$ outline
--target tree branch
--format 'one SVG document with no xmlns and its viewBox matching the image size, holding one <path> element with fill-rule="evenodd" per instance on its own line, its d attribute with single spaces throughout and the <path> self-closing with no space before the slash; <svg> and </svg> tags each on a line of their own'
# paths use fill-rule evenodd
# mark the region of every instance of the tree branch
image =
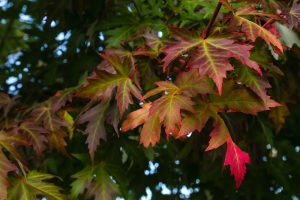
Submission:
<svg viewBox="0 0 300 200">
<path fill-rule="evenodd" d="M 204 39 L 206 39 L 209 35 L 212 29 L 212 27 L 216 19 L 217 15 L 218 15 L 220 10 L 222 6 L 222 2 L 221 4 L 220 1 L 215 9 L 213 16 L 210 21 L 205 31 L 204 35 Z"/>
<path fill-rule="evenodd" d="M 7 27 L 0 41 L 0 52 L 1 52 L 3 47 L 4 47 L 5 42 L 7 38 L 8 37 L 13 25 L 14 21 L 14 19 L 10 19 L 7 25 Z"/>
</svg>

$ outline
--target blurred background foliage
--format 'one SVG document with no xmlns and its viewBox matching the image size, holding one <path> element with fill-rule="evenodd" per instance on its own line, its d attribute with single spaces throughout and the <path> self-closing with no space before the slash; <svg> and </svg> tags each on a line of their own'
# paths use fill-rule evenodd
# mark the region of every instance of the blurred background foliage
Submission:
<svg viewBox="0 0 300 200">
<path fill-rule="evenodd" d="M 282 28 L 281 35 L 291 34 L 293 37 L 282 38 L 292 49 L 278 60 L 261 52 L 254 52 L 253 59 L 267 63 L 266 59 L 271 60 L 285 75 L 272 80 L 272 95 L 280 102 L 285 102 L 283 107 L 277 108 L 269 113 L 262 113 L 256 116 L 233 114 L 228 119 L 232 127 L 233 137 L 240 137 L 249 143 L 247 150 L 253 162 L 248 167 L 246 178 L 240 189 L 236 191 L 228 169 L 222 168 L 224 148 L 211 152 L 203 152 L 209 139 L 206 134 L 194 134 L 185 141 L 171 140 L 167 142 L 165 138 L 154 148 L 145 149 L 138 142 L 137 134 L 131 133 L 116 136 L 111 128 L 107 142 L 101 141 L 101 146 L 97 152 L 98 160 L 105 160 L 107 172 L 119 183 L 120 190 L 118 199 L 262 199 L 300 199 L 300 135 L 299 131 L 300 113 L 300 89 L 300 72 L 299 35 L 283 25 L 278 25 Z M 31 104 L 48 99 L 57 91 L 77 85 L 94 69 L 101 60 L 98 53 L 109 47 L 125 46 L 124 41 L 136 36 L 142 30 L 149 29 L 163 38 L 168 36 L 168 26 L 175 26 L 191 28 L 204 26 L 208 22 L 217 4 L 217 0 L 137 0 L 133 1 L 93 0 L 0 0 L 0 90 L 13 96 L 20 95 L 23 103 Z M 74 179 L 70 176 L 89 165 L 84 136 L 75 131 L 73 140 L 68 142 L 68 151 L 73 155 L 69 158 L 49 151 L 41 163 L 37 160 L 30 165 L 63 178 L 63 182 L 57 182 L 68 192 Z M 247 131 L 239 132 L 239 127 L 247 122 Z M 238 3 L 233 5 L 237 7 L 244 3 Z M 238 144 L 243 148 L 243 143 Z"/>
</svg>

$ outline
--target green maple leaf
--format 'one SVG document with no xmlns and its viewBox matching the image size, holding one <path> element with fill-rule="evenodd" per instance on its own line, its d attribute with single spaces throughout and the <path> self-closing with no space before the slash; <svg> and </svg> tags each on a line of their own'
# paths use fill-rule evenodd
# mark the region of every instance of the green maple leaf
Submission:
<svg viewBox="0 0 300 200">
<path fill-rule="evenodd" d="M 52 175 L 35 171 L 30 171 L 26 176 L 22 177 L 21 177 L 13 182 L 12 186 L 9 191 L 8 196 L 8 200 L 14 200 L 18 199 L 27 200 L 36 200 L 38 195 L 41 195 L 47 197 L 47 199 L 52 200 L 63 200 L 67 199 L 65 195 L 61 193 L 61 188 L 51 183 L 45 181 L 56 177 Z"/>
<path fill-rule="evenodd" d="M 72 177 L 76 179 L 71 185 L 71 193 L 72 199 L 78 199 L 78 196 L 86 191 L 86 194 L 85 194 L 87 198 L 91 198 L 93 197 L 97 200 L 112 200 L 119 192 L 119 188 L 117 183 L 113 180 L 108 172 L 106 163 L 102 162 L 91 166 L 88 166 L 74 175 Z"/>
</svg>

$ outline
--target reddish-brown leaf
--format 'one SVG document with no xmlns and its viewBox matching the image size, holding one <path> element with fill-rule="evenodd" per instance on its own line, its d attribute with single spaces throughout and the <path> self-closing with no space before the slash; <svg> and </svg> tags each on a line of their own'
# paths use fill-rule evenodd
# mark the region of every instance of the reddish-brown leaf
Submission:
<svg viewBox="0 0 300 200">
<path fill-rule="evenodd" d="M 91 108 L 82 115 L 79 117 L 78 122 L 80 124 L 88 122 L 88 124 L 85 131 L 83 132 L 88 136 L 86 142 L 88 145 L 90 155 L 93 161 L 94 159 L 94 155 L 97 148 L 101 139 L 106 140 L 106 132 L 104 124 L 105 118 L 105 113 L 109 104 L 109 101 L 102 101 L 102 102 L 95 106 Z"/>
</svg>

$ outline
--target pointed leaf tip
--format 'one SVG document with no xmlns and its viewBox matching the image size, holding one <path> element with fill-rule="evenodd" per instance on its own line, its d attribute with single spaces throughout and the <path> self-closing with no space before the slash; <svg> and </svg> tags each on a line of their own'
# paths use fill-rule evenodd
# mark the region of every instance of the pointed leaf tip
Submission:
<svg viewBox="0 0 300 200">
<path fill-rule="evenodd" d="M 236 189 L 238 189 L 243 181 L 246 173 L 246 164 L 249 164 L 250 162 L 250 158 L 248 154 L 240 149 L 232 140 L 233 139 L 229 138 L 227 140 L 227 149 L 224 164 L 224 166 L 230 166 L 231 175 L 233 175 L 235 179 L 236 185 Z"/>
</svg>

